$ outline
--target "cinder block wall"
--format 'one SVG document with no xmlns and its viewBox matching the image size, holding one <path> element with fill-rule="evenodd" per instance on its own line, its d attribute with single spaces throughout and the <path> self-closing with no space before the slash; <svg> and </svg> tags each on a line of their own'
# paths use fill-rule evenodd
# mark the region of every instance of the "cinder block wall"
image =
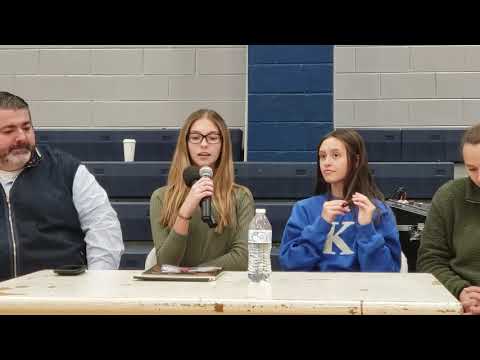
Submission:
<svg viewBox="0 0 480 360">
<path fill-rule="evenodd" d="M 78 46 L 11 46 L 0 46 L 0 89 L 12 91 L 24 97 L 31 103 L 35 126 L 40 127 L 110 128 L 123 127 L 144 127 L 148 128 L 179 127 L 190 112 L 200 107 L 211 107 L 218 110 L 225 118 L 229 126 L 244 129 L 245 122 L 247 82 L 247 46 Z M 480 120 L 480 46 L 334 46 L 334 126 L 339 127 L 400 127 L 467 126 Z"/>
<path fill-rule="evenodd" d="M 114 128 L 121 127 L 143 127 L 150 128 L 179 127 L 190 112 L 202 107 L 213 108 L 223 115 L 229 126 L 243 129 L 245 122 L 246 67 L 246 46 L 77 46 L 0 46 L 0 89 L 13 92 L 23 97 L 31 104 L 33 120 L 36 127 Z"/>
<path fill-rule="evenodd" d="M 333 73 L 333 45 L 257 45 L 249 46 L 248 103 L 248 161 L 316 161 L 316 147 L 320 139 L 333 128 L 333 97 L 332 93 Z"/>
<path fill-rule="evenodd" d="M 336 46 L 334 53 L 335 74 L 334 91 L 335 102 L 334 123 L 336 127 L 417 127 L 448 126 L 467 126 L 480 121 L 480 45 L 470 46 Z"/>
</svg>

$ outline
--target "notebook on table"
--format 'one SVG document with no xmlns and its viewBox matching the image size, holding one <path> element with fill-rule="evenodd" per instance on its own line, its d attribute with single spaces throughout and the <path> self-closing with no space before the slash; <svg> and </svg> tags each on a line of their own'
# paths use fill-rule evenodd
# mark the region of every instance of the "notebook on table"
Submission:
<svg viewBox="0 0 480 360">
<path fill-rule="evenodd" d="M 138 275 L 134 275 L 134 279 L 145 280 L 181 281 L 214 281 L 220 277 L 223 273 L 222 267 L 207 266 L 199 267 L 181 267 L 170 265 L 156 265 Z"/>
</svg>

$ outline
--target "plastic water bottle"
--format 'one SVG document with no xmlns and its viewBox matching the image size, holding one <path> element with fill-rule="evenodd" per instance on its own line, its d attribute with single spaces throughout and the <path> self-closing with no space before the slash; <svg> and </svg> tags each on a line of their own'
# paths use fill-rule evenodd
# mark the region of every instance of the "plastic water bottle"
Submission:
<svg viewBox="0 0 480 360">
<path fill-rule="evenodd" d="M 270 281 L 271 269 L 271 259 L 270 257 L 272 245 L 272 228 L 270 223 L 267 218 L 265 209 L 256 209 L 255 217 L 252 220 L 249 226 L 248 237 L 248 277 L 252 282 Z"/>
</svg>

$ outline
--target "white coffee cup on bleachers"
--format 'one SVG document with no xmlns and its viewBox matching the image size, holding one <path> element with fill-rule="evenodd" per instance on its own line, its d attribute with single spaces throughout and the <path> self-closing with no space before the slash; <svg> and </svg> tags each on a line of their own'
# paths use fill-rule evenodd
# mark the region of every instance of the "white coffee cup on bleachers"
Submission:
<svg viewBox="0 0 480 360">
<path fill-rule="evenodd" d="M 124 156 L 124 160 L 125 162 L 129 162 L 134 161 L 135 150 L 136 140 L 134 139 L 123 139 Z"/>
</svg>

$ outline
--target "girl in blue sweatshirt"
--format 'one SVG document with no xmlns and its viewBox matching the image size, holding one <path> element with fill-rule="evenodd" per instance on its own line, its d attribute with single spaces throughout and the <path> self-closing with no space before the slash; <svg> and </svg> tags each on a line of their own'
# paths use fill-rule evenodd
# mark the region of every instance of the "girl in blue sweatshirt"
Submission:
<svg viewBox="0 0 480 360">
<path fill-rule="evenodd" d="M 384 197 L 375 184 L 368 168 L 368 163 L 364 141 L 358 133 L 350 129 L 337 129 L 324 137 L 318 146 L 316 196 L 298 202 L 294 205 L 291 215 L 285 228 L 280 249 L 280 265 L 285 270 L 312 271 L 399 272 L 401 257 L 401 248 L 395 218 L 390 208 L 383 202 Z"/>
</svg>

